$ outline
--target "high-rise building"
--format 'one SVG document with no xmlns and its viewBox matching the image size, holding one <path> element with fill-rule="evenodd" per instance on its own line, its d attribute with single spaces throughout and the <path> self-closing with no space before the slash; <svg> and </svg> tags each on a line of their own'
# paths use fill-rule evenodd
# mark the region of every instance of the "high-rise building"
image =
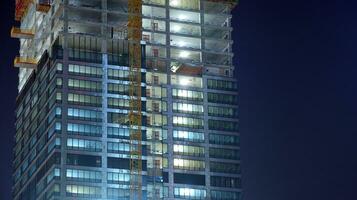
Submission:
<svg viewBox="0 0 357 200">
<path fill-rule="evenodd" d="M 16 116 L 16 131 L 14 153 L 13 200 L 88 199 L 220 199 L 231 200 L 240 199 L 241 188 L 239 150 L 237 83 L 233 76 L 234 67 L 232 63 L 231 10 L 238 3 L 234 0 L 16 0 L 15 19 L 21 24 L 11 30 L 11 36 L 20 39 L 20 52 L 13 65 L 20 68 Z"/>
</svg>

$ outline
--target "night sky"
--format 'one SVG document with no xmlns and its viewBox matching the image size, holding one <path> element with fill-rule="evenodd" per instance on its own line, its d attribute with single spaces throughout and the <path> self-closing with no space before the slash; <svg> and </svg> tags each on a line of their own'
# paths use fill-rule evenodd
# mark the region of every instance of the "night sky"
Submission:
<svg viewBox="0 0 357 200">
<path fill-rule="evenodd" d="M 357 48 L 357 14 L 356 10 L 357 2 L 321 0 L 298 1 L 280 0 L 241 0 L 239 7 L 233 12 L 235 64 L 239 81 L 240 109 L 241 156 L 242 160 L 244 200 L 357 200 Z M 12 67 L 12 61 L 18 50 L 18 40 L 8 38 L 13 22 L 14 0 L 6 0 L 1 3 L 0 74 L 1 103 L 0 178 L 0 200 L 10 200 L 11 182 L 11 167 L 14 126 L 15 99 L 17 92 L 17 69 Z"/>
</svg>

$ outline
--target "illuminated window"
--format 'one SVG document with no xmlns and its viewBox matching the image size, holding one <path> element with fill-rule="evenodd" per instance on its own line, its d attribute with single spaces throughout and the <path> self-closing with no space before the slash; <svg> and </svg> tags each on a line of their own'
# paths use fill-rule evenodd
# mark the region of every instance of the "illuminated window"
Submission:
<svg viewBox="0 0 357 200">
<path fill-rule="evenodd" d="M 204 148 L 202 147 L 194 146 L 180 145 L 174 144 L 173 146 L 173 150 L 175 154 L 181 155 L 194 156 L 204 156 Z"/>
<path fill-rule="evenodd" d="M 203 93 L 201 92 L 188 90 L 178 89 L 172 89 L 172 94 L 173 98 L 180 99 L 188 100 L 199 101 L 203 101 Z"/>
<path fill-rule="evenodd" d="M 68 68 L 69 74 L 79 75 L 93 77 L 102 77 L 103 71 L 103 69 L 98 67 L 94 67 L 79 65 L 69 64 Z"/>
<path fill-rule="evenodd" d="M 72 108 L 68 108 L 68 117 L 71 119 L 87 120 L 90 121 L 101 121 L 102 119 L 102 113 L 100 112 L 90 110 L 78 109 Z"/>
<path fill-rule="evenodd" d="M 184 131 L 174 130 L 173 133 L 174 140 L 190 141 L 195 142 L 204 142 L 204 133 L 196 132 Z"/>
<path fill-rule="evenodd" d="M 98 183 L 102 181 L 102 173 L 99 171 L 85 170 L 71 169 L 67 169 L 66 172 L 66 178 L 69 180 L 73 181 L 88 182 L 94 182 Z"/>
<path fill-rule="evenodd" d="M 100 198 L 101 196 L 101 188 L 99 187 L 88 186 L 78 185 L 67 185 L 66 188 L 66 192 L 67 196 L 77 197 L 94 198 Z"/>
<path fill-rule="evenodd" d="M 203 114 L 204 110 L 202 105 L 189 104 L 185 103 L 175 103 L 177 102 L 173 103 L 173 111 L 176 112 L 184 113 L 197 114 Z"/>
<path fill-rule="evenodd" d="M 91 151 L 96 152 L 101 152 L 102 150 L 102 145 L 100 141 L 89 140 L 79 139 L 72 138 L 68 138 L 67 141 L 67 145 L 68 149 L 79 150 Z"/>
<path fill-rule="evenodd" d="M 194 118 L 182 117 L 174 116 L 173 119 L 173 124 L 176 126 L 178 126 L 192 128 L 200 129 L 203 128 L 203 121 L 202 119 Z"/>
<path fill-rule="evenodd" d="M 203 87 L 202 78 L 198 77 L 192 77 L 177 75 L 171 75 L 171 84 L 174 85 L 178 85 L 182 86 L 191 87 L 201 88 Z"/>
<path fill-rule="evenodd" d="M 191 170 L 196 171 L 200 171 L 205 169 L 205 162 L 203 161 L 194 160 L 180 159 L 174 159 L 174 168 L 178 169 Z"/>
<path fill-rule="evenodd" d="M 175 187 L 174 190 L 174 194 L 175 198 L 179 198 L 196 199 L 206 199 L 206 190 L 202 189 L 185 188 Z"/>
<path fill-rule="evenodd" d="M 70 134 L 82 135 L 89 136 L 93 136 L 97 137 L 101 136 L 102 128 L 101 126 L 92 125 L 84 124 L 68 123 L 67 126 L 67 132 Z"/>
</svg>

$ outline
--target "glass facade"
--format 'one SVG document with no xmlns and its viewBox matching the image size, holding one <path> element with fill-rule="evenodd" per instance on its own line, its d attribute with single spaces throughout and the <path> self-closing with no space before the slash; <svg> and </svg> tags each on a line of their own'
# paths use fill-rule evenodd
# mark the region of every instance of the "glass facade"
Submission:
<svg viewBox="0 0 357 200">
<path fill-rule="evenodd" d="M 21 40 L 21 56 L 37 58 L 36 70 L 21 67 L 19 76 L 20 80 L 16 114 L 16 129 L 14 153 L 13 196 L 15 200 L 123 199 L 130 199 L 130 181 L 133 176 L 130 170 L 131 135 L 129 119 L 130 105 L 130 79 L 128 34 L 126 29 L 128 1 L 122 0 L 51 0 L 48 12 L 39 11 L 35 3 L 30 5 L 21 22 L 22 27 L 35 27 L 40 41 L 29 39 Z M 142 147 L 143 163 L 141 176 L 143 180 L 143 199 L 226 199 L 239 200 L 241 195 L 238 101 L 237 83 L 233 76 L 230 3 L 205 0 L 142 0 L 142 45 L 141 90 L 134 93 L 141 93 L 142 121 Z"/>
</svg>

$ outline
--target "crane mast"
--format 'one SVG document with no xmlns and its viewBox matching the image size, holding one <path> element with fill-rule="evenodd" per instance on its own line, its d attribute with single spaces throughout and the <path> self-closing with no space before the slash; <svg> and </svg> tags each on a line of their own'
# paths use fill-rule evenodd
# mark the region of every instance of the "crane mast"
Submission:
<svg viewBox="0 0 357 200">
<path fill-rule="evenodd" d="M 135 200 L 142 200 L 142 169 L 143 165 L 142 158 L 142 117 L 141 98 L 142 94 L 141 83 L 141 68 L 142 62 L 141 49 L 141 45 L 142 31 L 141 33 L 142 21 L 141 15 L 142 11 L 142 0 L 128 0 L 128 29 L 129 51 L 129 60 L 130 70 L 129 75 L 130 87 L 129 91 L 130 101 L 129 122 L 130 130 L 130 192 L 130 199 Z"/>
</svg>

